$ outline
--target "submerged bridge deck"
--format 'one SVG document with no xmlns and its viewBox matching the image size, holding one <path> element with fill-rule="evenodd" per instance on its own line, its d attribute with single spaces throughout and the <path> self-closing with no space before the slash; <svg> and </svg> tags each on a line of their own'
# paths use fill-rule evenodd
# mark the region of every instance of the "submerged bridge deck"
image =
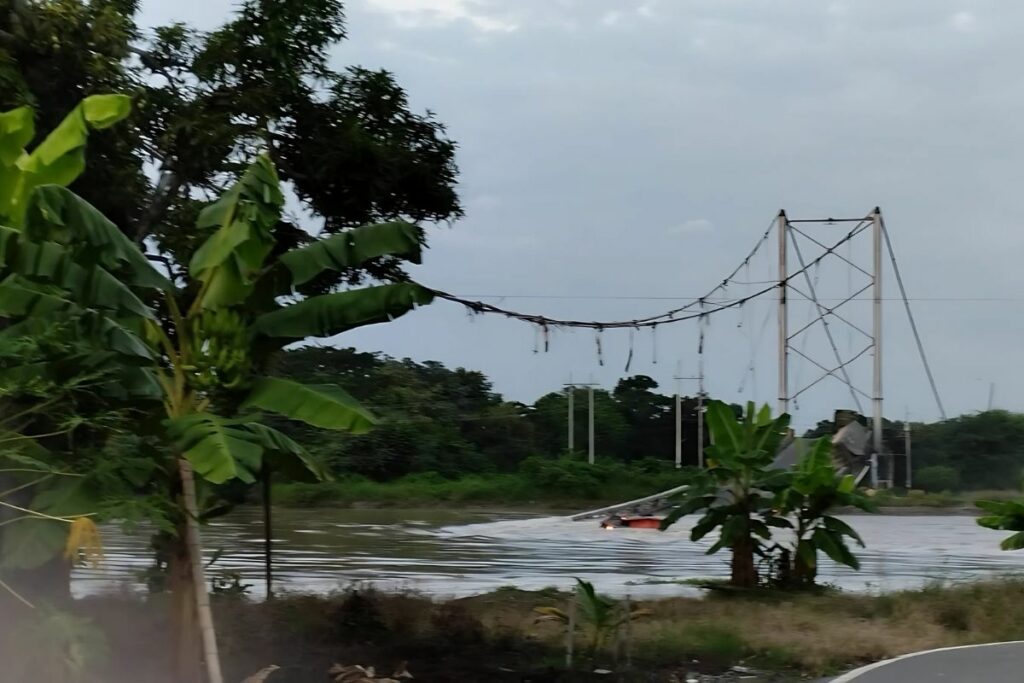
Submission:
<svg viewBox="0 0 1024 683">
<path fill-rule="evenodd" d="M 839 472 L 857 472 L 856 481 L 859 485 L 867 475 L 870 469 L 867 445 L 870 441 L 870 431 L 855 422 L 843 427 L 832 437 L 834 462 Z M 640 498 L 567 516 L 571 521 L 579 521 L 624 514 L 640 516 L 653 515 L 666 510 L 672 506 L 671 497 L 686 490 L 687 485 L 682 485 Z M 813 440 L 795 438 L 791 438 L 781 448 L 773 464 L 776 468 L 788 468 L 795 465 Z"/>
</svg>

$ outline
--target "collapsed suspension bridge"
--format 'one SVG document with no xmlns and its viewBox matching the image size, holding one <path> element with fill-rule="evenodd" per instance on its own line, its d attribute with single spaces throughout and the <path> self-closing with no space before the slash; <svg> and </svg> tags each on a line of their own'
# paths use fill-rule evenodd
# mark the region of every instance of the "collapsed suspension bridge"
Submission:
<svg viewBox="0 0 1024 683">
<path fill-rule="evenodd" d="M 511 310 L 489 303 L 432 289 L 435 296 L 464 306 L 474 313 L 497 315 L 534 325 L 546 351 L 553 331 L 578 328 L 594 330 L 598 363 L 604 364 L 602 336 L 605 331 L 652 329 L 684 322 L 695 322 L 698 326 L 698 352 L 703 367 L 706 323 L 714 316 L 761 299 L 774 299 L 776 306 L 778 387 L 777 400 L 779 412 L 788 412 L 808 390 L 831 378 L 845 385 L 858 412 L 863 412 L 862 399 L 871 402 L 873 452 L 870 469 L 871 485 L 879 486 L 878 454 L 883 453 L 883 291 L 886 260 L 891 267 L 922 365 L 940 416 L 947 418 L 925 351 L 882 212 L 878 207 L 863 216 L 850 218 L 792 218 L 780 211 L 745 258 L 723 279 L 703 295 L 659 314 L 623 320 L 595 320 L 563 319 Z M 826 262 L 845 264 L 850 275 L 844 295 L 827 300 L 819 290 L 818 269 Z M 775 279 L 755 282 L 749 278 L 749 267 L 759 253 L 767 253 L 774 247 L 777 270 Z M 869 353 L 872 359 L 870 392 L 853 378 L 852 365 Z M 873 308 L 869 324 L 854 320 L 846 311 L 868 293 Z M 808 301 L 813 315 L 803 324 L 791 326 L 791 309 L 796 301 Z M 794 358 L 809 364 L 817 374 L 811 380 L 800 383 L 790 367 Z M 842 353 L 836 340 L 839 327 L 861 339 L 863 344 Z M 815 329 L 826 342 L 825 359 L 807 349 L 806 339 Z M 859 263 L 853 256 L 851 246 L 869 236 L 870 240 L 868 263 Z M 820 236 L 828 226 L 841 226 L 845 231 L 837 241 Z M 749 288 L 742 296 L 729 296 L 729 289 L 740 285 Z M 627 369 L 632 359 L 632 336 Z M 853 274 L 861 281 L 854 284 Z"/>
<path fill-rule="evenodd" d="M 868 467 L 853 462 L 842 466 L 856 466 L 858 480 L 870 471 L 872 486 L 879 485 L 878 455 L 882 452 L 883 367 L 882 362 L 882 316 L 884 256 L 887 255 L 934 400 L 943 420 L 947 417 L 925 352 L 881 210 L 877 207 L 864 216 L 851 218 L 795 219 L 780 211 L 745 258 L 723 279 L 703 295 L 662 313 L 633 319 L 612 321 L 563 319 L 515 311 L 475 299 L 432 289 L 433 296 L 459 304 L 474 313 L 497 315 L 534 325 L 547 351 L 553 330 L 580 328 L 594 330 L 598 361 L 604 364 L 601 337 L 606 330 L 639 330 L 692 321 L 698 323 L 698 354 L 703 368 L 706 323 L 712 317 L 760 299 L 775 298 L 777 316 L 778 410 L 786 413 L 802 394 L 830 377 L 845 384 L 858 411 L 862 411 L 861 398 L 872 401 L 873 423 L 870 435 L 874 442 Z M 866 279 L 857 287 L 850 278 L 845 295 L 832 302 L 820 294 L 817 268 L 826 261 L 838 261 Z M 661 503 L 684 487 L 679 487 L 634 500 L 573 515 L 569 519 L 583 520 Z M 272 595 L 272 571 L 270 477 L 264 477 L 264 553 L 267 595 Z M 768 254 L 774 236 L 777 268 L 776 278 L 754 283 L 749 276 L 750 265 L 759 252 Z M 851 375 L 850 366 L 870 352 L 873 357 L 871 394 L 860 388 Z M 870 325 L 861 325 L 846 314 L 846 308 L 869 290 L 873 308 Z M 831 361 L 820 361 L 800 342 L 813 329 L 819 329 L 827 340 Z M 792 381 L 791 355 L 807 360 L 821 374 L 803 385 Z M 844 326 L 864 338 L 865 345 L 844 355 L 839 348 L 835 327 Z M 789 314 L 795 299 L 809 302 L 814 314 L 808 322 L 791 331 Z M 854 261 L 849 248 L 862 234 L 871 236 L 870 265 L 863 266 Z M 816 227 L 843 226 L 849 229 L 839 239 L 831 242 L 814 234 Z M 754 287 L 742 296 L 729 296 L 730 286 Z M 848 438 L 842 431 L 833 438 L 833 444 Z M 793 256 L 798 269 L 789 268 Z M 633 356 L 631 344 L 627 368 Z M 786 454 L 780 453 L 777 462 L 786 458 Z"/>
</svg>

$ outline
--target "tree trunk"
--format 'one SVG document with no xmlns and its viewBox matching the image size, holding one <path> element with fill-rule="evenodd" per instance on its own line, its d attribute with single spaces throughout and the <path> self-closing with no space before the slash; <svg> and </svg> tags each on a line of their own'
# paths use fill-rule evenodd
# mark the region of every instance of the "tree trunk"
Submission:
<svg viewBox="0 0 1024 683">
<path fill-rule="evenodd" d="M 178 673 L 181 683 L 223 683 L 215 632 L 203 568 L 194 477 L 191 465 L 182 457 L 178 461 L 184 517 L 171 554 L 171 585 L 173 593 L 172 601 L 177 637 L 176 649 Z M 206 674 L 194 675 L 197 670 Z M 199 662 L 206 665 L 199 669 Z"/>
<path fill-rule="evenodd" d="M 756 588 L 758 584 L 758 575 L 754 561 L 754 541 L 748 535 L 736 542 L 732 549 L 731 568 L 731 577 L 730 582 L 733 586 L 743 588 Z"/>
<path fill-rule="evenodd" d="M 801 588 L 814 586 L 816 579 L 817 567 L 808 565 L 802 558 L 799 553 L 795 553 L 793 565 L 794 569 L 794 584 Z"/>
<path fill-rule="evenodd" d="M 177 533 L 169 545 L 168 574 L 168 586 L 171 597 L 171 611 L 175 674 L 177 682 L 184 683 L 203 680 L 201 664 L 202 658 L 201 640 L 196 611 L 196 600 L 194 578 L 192 573 L 187 540 L 187 531 L 184 522 L 177 525 Z"/>
</svg>

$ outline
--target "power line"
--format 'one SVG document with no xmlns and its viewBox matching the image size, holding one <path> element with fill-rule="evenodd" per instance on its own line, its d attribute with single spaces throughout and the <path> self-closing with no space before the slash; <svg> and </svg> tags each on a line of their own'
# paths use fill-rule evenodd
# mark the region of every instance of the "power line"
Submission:
<svg viewBox="0 0 1024 683">
<path fill-rule="evenodd" d="M 695 297 L 683 296 L 579 295 L 507 294 L 489 294 L 467 293 L 458 295 L 462 298 L 490 299 L 579 300 L 609 301 L 616 300 L 649 301 L 693 301 Z M 882 301 L 941 302 L 1024 302 L 1024 297 L 962 297 L 950 296 L 942 297 L 883 297 Z M 823 302 L 836 301 L 873 301 L 873 297 L 860 297 L 852 299 L 828 298 L 820 297 L 816 300 Z M 703 300 L 708 304 L 727 302 L 736 300 L 729 298 L 713 298 L 707 297 Z M 750 282 L 731 281 L 732 284 L 766 284 L 771 283 L 777 285 L 778 281 Z"/>
<path fill-rule="evenodd" d="M 728 285 L 730 281 L 756 253 L 770 232 L 770 227 L 756 247 L 733 272 L 707 295 L 680 307 L 655 315 L 631 320 L 613 321 L 588 321 L 552 318 L 547 316 L 514 311 L 480 301 L 468 299 L 438 290 L 431 290 L 436 297 L 460 304 L 474 312 L 496 314 L 536 325 L 543 329 L 554 328 L 586 328 L 595 330 L 653 328 L 663 325 L 697 319 L 703 319 L 713 314 L 739 306 L 765 295 L 780 287 L 788 286 L 789 282 L 834 253 L 837 248 L 849 241 L 858 233 L 858 228 L 854 228 L 844 237 L 802 268 L 790 274 L 785 278 L 744 297 L 717 303 L 710 310 L 703 307 L 709 303 L 707 297 Z M 700 306 L 701 310 L 695 313 L 682 314 L 695 306 Z"/>
</svg>

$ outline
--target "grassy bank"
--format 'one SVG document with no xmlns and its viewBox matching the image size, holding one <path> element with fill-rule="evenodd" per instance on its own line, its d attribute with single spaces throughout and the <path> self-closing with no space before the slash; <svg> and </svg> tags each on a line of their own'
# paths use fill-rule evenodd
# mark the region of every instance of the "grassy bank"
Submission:
<svg viewBox="0 0 1024 683">
<path fill-rule="evenodd" d="M 1024 612 L 1011 607 L 1024 601 L 1024 580 L 1005 580 L 950 587 L 939 587 L 875 596 L 828 593 L 664 599 L 637 604 L 651 613 L 632 625 L 633 669 L 615 680 L 657 682 L 685 679 L 688 672 L 721 673 L 737 663 L 771 674 L 762 680 L 786 681 L 829 674 L 904 653 L 937 647 L 1024 638 Z M 281 667 L 269 683 L 295 683 L 322 680 L 332 663 L 370 665 L 386 673 L 404 661 L 418 681 L 529 681 L 542 682 L 608 680 L 588 673 L 564 674 L 564 632 L 559 624 L 536 622 L 536 606 L 565 606 L 567 595 L 555 591 L 525 592 L 510 588 L 486 595 L 440 603 L 415 595 L 385 595 L 359 591 L 331 597 L 283 596 L 262 604 L 237 597 L 214 596 L 214 606 L 228 681 L 238 681 L 271 663 Z M 89 656 L 109 650 L 110 655 L 92 664 L 97 679 L 112 683 L 166 683 L 170 680 L 164 598 L 103 597 L 79 600 L 73 610 L 91 621 L 89 632 L 106 640 L 105 649 L 94 637 Z M 0 654 L 9 662 L 29 662 L 34 647 L 42 661 L 53 661 L 53 649 L 32 629 L 14 628 L 4 632 L 32 634 L 29 640 L 10 638 L 0 645 Z M 600 652 L 593 664 L 622 671 L 609 645 Z M 12 616 L 0 613 L 0 623 Z M 581 634 L 577 654 L 584 648 Z"/>
<path fill-rule="evenodd" d="M 296 507 L 311 507 L 321 505 L 348 505 L 360 503 L 400 506 L 452 503 L 471 504 L 541 504 L 556 507 L 572 507 L 578 504 L 613 503 L 649 495 L 681 484 L 678 472 L 659 461 L 642 461 L 634 466 L 615 462 L 599 462 L 592 466 L 580 461 L 565 459 L 557 460 L 533 458 L 524 463 L 516 473 L 473 475 L 450 479 L 433 473 L 415 474 L 387 482 L 378 482 L 361 477 L 345 476 L 335 481 L 311 484 L 299 483 L 280 484 L 274 487 L 273 494 L 275 504 Z"/>
<path fill-rule="evenodd" d="M 675 471 L 641 464 L 632 466 L 616 463 L 599 463 L 593 467 L 574 461 L 547 460 L 528 464 L 517 473 L 471 475 L 458 478 L 445 478 L 433 473 L 415 474 L 387 482 L 380 482 L 356 476 L 343 476 L 334 481 L 319 483 L 287 483 L 275 485 L 273 495 L 275 504 L 293 507 L 342 506 L 361 504 L 401 507 L 449 504 L 526 505 L 568 509 L 593 504 L 614 503 L 641 497 L 678 485 L 681 481 Z M 875 502 L 882 508 L 937 510 L 975 509 L 974 502 L 980 499 L 1003 500 L 1023 497 L 1021 493 L 1013 490 L 960 492 L 884 491 L 875 493 Z"/>
<path fill-rule="evenodd" d="M 1017 490 L 987 490 L 952 492 L 927 492 L 918 490 L 904 491 L 894 491 L 885 490 L 875 493 L 875 502 L 882 507 L 901 508 L 922 508 L 945 509 L 967 508 L 976 509 L 975 500 L 1007 500 L 1021 498 L 1024 494 Z"/>
</svg>

